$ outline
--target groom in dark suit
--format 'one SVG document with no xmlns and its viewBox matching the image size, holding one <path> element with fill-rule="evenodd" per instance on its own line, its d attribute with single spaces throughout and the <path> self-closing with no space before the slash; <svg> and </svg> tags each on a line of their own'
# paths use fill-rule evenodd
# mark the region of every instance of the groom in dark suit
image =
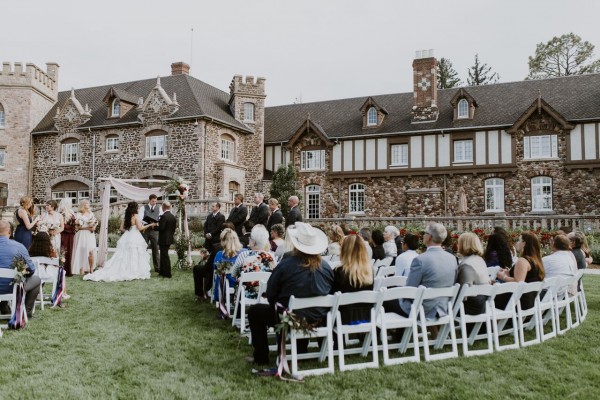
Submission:
<svg viewBox="0 0 600 400">
<path fill-rule="evenodd" d="M 142 235 L 147 243 L 150 243 L 152 254 L 152 259 L 155 271 L 159 273 L 159 260 L 158 237 L 158 231 L 154 228 L 150 228 L 143 231 Z M 142 220 L 144 225 L 158 222 L 160 213 L 159 207 L 157 204 L 157 196 L 154 194 L 150 194 L 148 204 L 143 207 L 143 215 Z"/>
<path fill-rule="evenodd" d="M 162 205 L 163 214 L 160 216 L 158 224 L 158 231 L 159 235 L 158 240 L 158 244 L 160 252 L 160 268 L 159 275 L 167 278 L 171 278 L 171 264 L 168 252 L 170 247 L 174 241 L 174 235 L 176 228 L 176 218 L 172 214 L 170 210 L 171 209 L 171 205 L 169 201 L 164 201 Z"/>
</svg>

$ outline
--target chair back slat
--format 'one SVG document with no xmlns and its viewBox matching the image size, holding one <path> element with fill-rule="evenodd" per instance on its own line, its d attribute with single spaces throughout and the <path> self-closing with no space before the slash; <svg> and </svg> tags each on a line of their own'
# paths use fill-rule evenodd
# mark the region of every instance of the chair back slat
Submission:
<svg viewBox="0 0 600 400">
<path fill-rule="evenodd" d="M 369 303 L 374 304 L 378 301 L 380 296 L 380 292 L 376 291 L 368 290 L 363 291 L 355 292 L 350 292 L 342 293 L 338 292 L 338 304 L 339 306 L 358 303 Z"/>
<path fill-rule="evenodd" d="M 11 268 L 0 268 L 0 278 L 10 278 L 10 279 L 14 278 L 15 274 L 15 270 Z"/>
<path fill-rule="evenodd" d="M 335 305 L 336 297 L 332 295 L 319 296 L 306 298 L 299 298 L 292 295 L 290 298 L 288 307 L 291 311 L 295 310 L 302 309 L 317 307 L 330 308 Z"/>
<path fill-rule="evenodd" d="M 271 275 L 271 272 L 245 272 L 247 273 L 242 273 L 239 279 L 239 283 L 244 283 L 251 282 L 260 281 L 267 282 Z"/>
</svg>

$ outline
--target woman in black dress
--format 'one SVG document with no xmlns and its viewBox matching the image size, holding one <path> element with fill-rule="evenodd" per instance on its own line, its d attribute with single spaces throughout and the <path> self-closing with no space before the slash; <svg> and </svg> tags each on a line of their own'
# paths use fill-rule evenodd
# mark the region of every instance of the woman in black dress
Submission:
<svg viewBox="0 0 600 400">
<path fill-rule="evenodd" d="M 18 223 L 18 225 L 14 232 L 14 240 L 21 243 L 27 250 L 31 246 L 32 240 L 32 231 L 38 220 L 33 218 L 34 208 L 32 200 L 29 196 L 23 196 L 20 201 L 20 206 L 15 213 L 15 217 Z"/>
</svg>

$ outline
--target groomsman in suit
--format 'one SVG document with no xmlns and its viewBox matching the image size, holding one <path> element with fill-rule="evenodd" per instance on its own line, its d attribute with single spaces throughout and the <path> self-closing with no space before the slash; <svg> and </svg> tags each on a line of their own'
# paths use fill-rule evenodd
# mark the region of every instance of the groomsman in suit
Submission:
<svg viewBox="0 0 600 400">
<path fill-rule="evenodd" d="M 253 223 L 253 225 L 261 224 L 266 227 L 268 222 L 269 216 L 269 207 L 263 201 L 265 196 L 261 193 L 255 193 L 254 200 L 255 206 L 252 210 L 249 220 Z"/>
<path fill-rule="evenodd" d="M 241 193 L 237 193 L 234 198 L 235 207 L 231 210 L 227 219 L 227 222 L 231 222 L 235 227 L 235 231 L 240 239 L 243 235 L 243 227 L 248 215 L 247 208 L 243 204 L 244 197 Z"/>
<path fill-rule="evenodd" d="M 285 224 L 286 230 L 288 226 L 293 225 L 297 222 L 302 222 L 302 216 L 299 207 L 299 198 L 296 196 L 291 196 L 288 200 L 288 206 L 290 207 L 290 211 L 286 219 Z"/>
<path fill-rule="evenodd" d="M 152 252 L 152 258 L 155 272 L 159 272 L 160 268 L 159 259 L 158 239 L 159 233 L 155 228 L 150 228 L 143 231 L 142 234 L 147 244 L 149 241 Z M 160 209 L 157 203 L 157 196 L 154 194 L 150 194 L 148 204 L 143 207 L 143 214 L 142 218 L 144 225 L 146 225 L 154 222 L 158 222 L 160 214 Z"/>
<path fill-rule="evenodd" d="M 167 278 L 171 278 L 171 264 L 169 254 L 168 255 L 169 247 L 174 243 L 174 235 L 176 228 L 176 219 L 170 211 L 171 205 L 169 201 L 164 201 L 162 205 L 163 214 L 160 216 L 158 224 L 158 243 L 160 250 L 160 268 L 159 275 Z"/>
<path fill-rule="evenodd" d="M 267 226 L 267 230 L 270 234 L 272 226 L 276 224 L 281 224 L 283 221 L 283 217 L 282 213 L 280 209 L 278 200 L 274 198 L 270 198 L 268 201 L 268 206 L 271 212 L 271 214 L 268 220 Z"/>
<path fill-rule="evenodd" d="M 224 215 L 220 212 L 221 204 L 217 202 L 214 202 L 211 207 L 212 212 L 208 215 L 206 221 L 204 225 L 205 240 L 205 247 L 212 253 L 214 252 L 214 248 L 216 244 L 220 243 L 220 235 L 222 228 L 222 226 L 225 221 Z"/>
</svg>

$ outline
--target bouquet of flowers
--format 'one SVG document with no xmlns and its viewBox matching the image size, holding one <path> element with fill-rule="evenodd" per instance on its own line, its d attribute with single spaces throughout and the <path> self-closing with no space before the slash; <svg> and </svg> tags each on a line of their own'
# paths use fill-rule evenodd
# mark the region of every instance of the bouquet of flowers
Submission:
<svg viewBox="0 0 600 400">
<path fill-rule="evenodd" d="M 56 231 L 60 228 L 60 224 L 56 222 L 44 221 L 42 221 L 38 226 L 37 231 L 40 232 L 45 232 L 49 234 L 50 235 L 54 235 Z"/>
<path fill-rule="evenodd" d="M 10 284 L 19 284 L 24 282 L 29 272 L 27 269 L 27 264 L 24 258 L 20 255 L 16 255 L 13 259 L 11 266 L 15 271 L 15 275 Z"/>
<path fill-rule="evenodd" d="M 247 257 L 241 268 L 241 273 L 256 272 L 271 272 L 275 267 L 275 262 L 271 254 L 267 252 L 259 252 L 254 255 Z M 246 298 L 257 298 L 260 284 L 261 283 L 258 281 L 244 283 L 246 290 Z"/>
<path fill-rule="evenodd" d="M 222 276 L 230 272 L 233 266 L 232 262 L 226 261 L 222 261 L 215 264 L 216 268 L 216 272 L 217 274 Z"/>
<path fill-rule="evenodd" d="M 80 216 L 76 218 L 75 223 L 80 229 L 83 228 L 93 228 L 95 229 L 98 223 L 98 222 L 94 215 L 92 213 L 92 216 L 88 219 L 80 215 Z"/>
</svg>

